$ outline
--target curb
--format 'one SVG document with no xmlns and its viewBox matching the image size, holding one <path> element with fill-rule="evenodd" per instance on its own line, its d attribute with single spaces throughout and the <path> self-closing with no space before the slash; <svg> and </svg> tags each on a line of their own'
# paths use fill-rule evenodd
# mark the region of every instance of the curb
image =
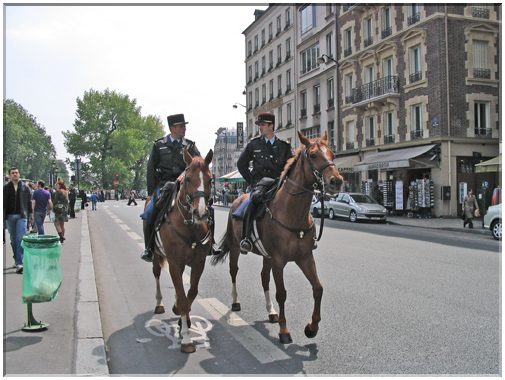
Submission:
<svg viewBox="0 0 505 380">
<path fill-rule="evenodd" d="M 99 310 L 98 296 L 95 279 L 95 275 L 86 210 L 81 210 L 82 219 L 81 232 L 80 261 L 78 273 L 78 288 L 76 318 L 76 343 L 75 374 L 87 376 L 109 376 L 109 372 Z"/>
</svg>

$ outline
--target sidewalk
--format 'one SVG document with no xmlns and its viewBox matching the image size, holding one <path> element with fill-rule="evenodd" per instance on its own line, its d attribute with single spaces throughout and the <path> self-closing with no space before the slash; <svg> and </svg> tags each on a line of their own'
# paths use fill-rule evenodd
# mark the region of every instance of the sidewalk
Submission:
<svg viewBox="0 0 505 380">
<path fill-rule="evenodd" d="M 386 223 L 416 227 L 430 228 L 447 230 L 448 231 L 457 231 L 478 234 L 491 235 L 490 229 L 483 229 L 482 218 L 473 219 L 473 229 L 463 228 L 463 223 L 462 219 L 453 217 L 413 218 L 408 218 L 407 215 L 403 216 L 397 216 L 389 215 Z M 230 208 L 231 204 L 225 205 L 218 202 L 214 203 L 214 207 L 226 208 Z"/>
<path fill-rule="evenodd" d="M 46 303 L 36 303 L 32 305 L 33 316 L 38 321 L 49 324 L 48 330 L 27 332 L 21 329 L 27 321 L 27 305 L 21 302 L 23 275 L 14 273 L 10 235 L 6 232 L 6 242 L 4 246 L 4 375 L 14 376 L 19 375 L 74 375 L 105 376 L 109 375 L 105 353 L 105 347 L 101 327 L 87 219 L 87 211 L 76 212 L 76 219 L 70 219 L 66 224 L 66 240 L 62 247 L 60 260 L 63 280 L 56 299 Z M 54 225 L 46 219 L 44 226 L 46 235 L 57 235 Z"/>
</svg>

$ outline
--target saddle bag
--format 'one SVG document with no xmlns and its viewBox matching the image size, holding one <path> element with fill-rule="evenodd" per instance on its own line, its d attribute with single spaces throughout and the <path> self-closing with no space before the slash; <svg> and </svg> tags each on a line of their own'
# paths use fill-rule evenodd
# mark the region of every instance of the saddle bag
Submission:
<svg viewBox="0 0 505 380">
<path fill-rule="evenodd" d="M 275 194 L 277 186 L 279 179 L 275 179 L 266 177 L 263 177 L 258 183 L 251 196 L 251 199 L 254 204 L 258 204 L 262 202 L 268 203 L 272 199 Z"/>
</svg>

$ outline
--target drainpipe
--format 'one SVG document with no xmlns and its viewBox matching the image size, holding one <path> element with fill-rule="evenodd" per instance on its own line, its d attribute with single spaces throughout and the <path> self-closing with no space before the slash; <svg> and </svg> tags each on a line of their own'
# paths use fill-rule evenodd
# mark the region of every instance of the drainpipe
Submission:
<svg viewBox="0 0 505 380">
<path fill-rule="evenodd" d="M 445 47 L 446 69 L 446 91 L 447 97 L 446 101 L 447 113 L 448 135 L 448 180 L 449 180 L 448 184 L 451 185 L 452 169 L 451 144 L 451 126 L 450 103 L 450 96 L 449 73 L 449 62 L 448 58 L 449 54 L 448 37 L 448 18 L 447 5 L 445 5 L 445 14 L 444 18 L 445 30 Z M 452 215 L 452 198 L 449 202 L 449 215 Z M 457 187 L 456 189 L 456 193 L 459 194 Z"/>
</svg>

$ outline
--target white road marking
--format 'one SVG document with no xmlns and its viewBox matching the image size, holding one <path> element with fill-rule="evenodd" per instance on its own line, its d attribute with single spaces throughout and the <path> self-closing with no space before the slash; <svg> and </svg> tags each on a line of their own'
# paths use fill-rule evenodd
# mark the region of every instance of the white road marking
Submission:
<svg viewBox="0 0 505 380">
<path fill-rule="evenodd" d="M 262 364 L 270 363 L 277 361 L 290 359 L 290 356 L 276 346 L 257 331 L 245 321 L 218 300 L 214 298 L 196 300 L 216 319 L 220 321 L 224 328 L 237 340 Z"/>
<path fill-rule="evenodd" d="M 153 335 L 160 337 L 166 337 L 172 342 L 168 348 L 169 349 L 176 349 L 180 348 L 182 339 L 178 323 L 178 319 L 170 324 L 155 318 L 153 318 L 145 323 L 145 328 Z M 197 348 L 210 348 L 209 340 L 207 334 L 207 332 L 211 330 L 213 326 L 206 318 L 195 315 L 191 315 L 191 321 L 192 325 L 189 329 L 191 339 Z"/>
<path fill-rule="evenodd" d="M 128 231 L 128 234 L 132 239 L 137 240 L 142 240 L 143 242 L 143 238 L 139 236 L 136 232 L 130 231 Z"/>
<path fill-rule="evenodd" d="M 119 226 L 124 230 L 130 230 L 130 227 L 128 225 L 124 224 L 120 224 Z"/>
</svg>

